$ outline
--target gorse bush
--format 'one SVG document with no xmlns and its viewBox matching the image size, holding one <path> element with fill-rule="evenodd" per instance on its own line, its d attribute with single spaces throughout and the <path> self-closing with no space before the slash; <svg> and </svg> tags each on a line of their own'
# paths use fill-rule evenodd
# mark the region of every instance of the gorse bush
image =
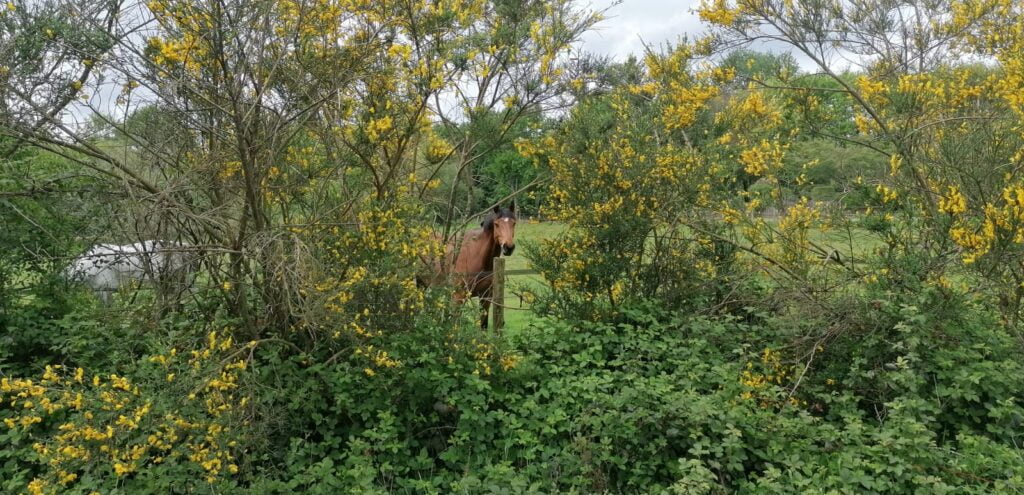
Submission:
<svg viewBox="0 0 1024 495">
<path fill-rule="evenodd" d="M 5 438 L 12 447 L 20 447 L 6 489 L 15 490 L 31 477 L 26 489 L 31 493 L 111 491 L 122 490 L 126 492 L 210 489 L 219 477 L 237 474 L 238 430 L 250 399 L 238 387 L 249 364 L 244 347 L 237 351 L 230 336 L 213 331 L 204 346 L 189 350 L 170 349 L 166 354 L 156 354 L 139 360 L 127 376 L 111 373 L 106 375 L 88 374 L 80 367 L 74 369 L 60 365 L 46 366 L 43 375 L 35 379 L 0 379 L 4 402 L 3 421 L 9 429 Z M 38 429 L 50 433 L 41 439 L 34 434 Z M 30 445 L 33 455 L 25 454 Z"/>
<path fill-rule="evenodd" d="M 519 142 L 521 151 L 552 172 L 544 216 L 567 224 L 568 230 L 559 238 L 545 240 L 528 254 L 531 261 L 548 281 L 552 290 L 541 293 L 540 307 L 557 314 L 584 318 L 597 316 L 597 308 L 613 309 L 629 298 L 658 298 L 683 305 L 697 291 L 698 280 L 727 279 L 734 254 L 717 242 L 722 222 L 709 222 L 704 215 L 736 177 L 722 170 L 710 152 L 720 149 L 710 131 L 716 130 L 708 103 L 719 94 L 718 84 L 731 78 L 729 70 L 694 68 L 701 48 L 683 44 L 663 56 L 649 55 L 642 81 L 580 104 L 560 127 L 535 140 Z"/>
</svg>

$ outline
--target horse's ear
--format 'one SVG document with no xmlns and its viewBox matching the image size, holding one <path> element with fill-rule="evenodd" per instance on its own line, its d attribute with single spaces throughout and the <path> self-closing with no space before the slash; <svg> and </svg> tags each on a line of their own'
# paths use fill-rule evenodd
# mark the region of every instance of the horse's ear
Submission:
<svg viewBox="0 0 1024 495">
<path fill-rule="evenodd" d="M 509 208 L 508 208 L 510 212 L 514 214 L 515 213 L 516 205 L 515 201 L 513 200 L 510 204 Z"/>
<path fill-rule="evenodd" d="M 495 205 L 493 208 L 494 215 L 495 214 L 500 216 L 502 212 L 501 206 L 499 205 Z"/>
</svg>

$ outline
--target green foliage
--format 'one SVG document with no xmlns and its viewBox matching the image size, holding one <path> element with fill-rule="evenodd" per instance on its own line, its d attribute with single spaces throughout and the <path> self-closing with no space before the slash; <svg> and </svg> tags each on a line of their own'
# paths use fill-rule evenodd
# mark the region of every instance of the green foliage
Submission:
<svg viewBox="0 0 1024 495">
<path fill-rule="evenodd" d="M 682 45 L 663 55 L 650 55 L 640 82 L 583 100 L 558 127 L 531 143 L 523 143 L 520 149 L 552 174 L 544 207 L 549 217 L 567 224 L 568 230 L 557 238 L 528 247 L 527 256 L 549 284 L 535 306 L 545 313 L 577 319 L 615 317 L 605 313 L 630 300 L 658 299 L 681 309 L 715 304 L 732 275 L 735 247 L 715 240 L 723 225 L 709 220 L 704 210 L 725 191 L 734 189 L 735 174 L 715 164 L 716 142 L 722 129 L 708 103 L 719 93 L 712 83 L 720 73 L 700 70 L 690 47 Z"/>
<path fill-rule="evenodd" d="M 459 160 L 450 158 L 443 171 L 447 185 L 437 193 L 438 217 L 443 219 L 446 194 L 453 187 L 458 188 L 466 198 L 466 205 L 457 205 L 471 213 L 484 211 L 505 198 L 511 197 L 515 199 L 520 216 L 538 216 L 543 198 L 536 184 L 543 171 L 537 169 L 532 161 L 518 153 L 514 145 L 517 140 L 527 138 L 539 132 L 545 125 L 535 108 L 518 111 L 524 115 L 516 117 L 505 111 L 488 111 L 475 114 L 463 125 L 449 128 L 439 127 L 439 134 L 450 142 L 472 142 L 474 147 L 467 152 L 475 157 L 469 169 L 461 170 Z"/>
<path fill-rule="evenodd" d="M 780 179 L 794 197 L 806 196 L 816 200 L 840 201 L 844 208 L 853 210 L 875 205 L 878 201 L 873 197 L 874 189 L 868 186 L 885 178 L 888 172 L 887 158 L 879 153 L 862 147 L 841 144 L 835 141 L 820 139 L 799 140 L 792 143 L 786 155 L 784 174 Z"/>
<path fill-rule="evenodd" d="M 76 324 L 68 315 L 80 308 L 83 301 L 67 291 L 67 283 L 60 274 L 71 257 L 78 254 L 77 237 L 95 228 L 102 228 L 101 222 L 82 210 L 82 206 L 92 195 L 95 182 L 75 174 L 67 161 L 48 153 L 25 148 L 0 161 L 0 288 L 0 325 L 5 331 L 0 333 L 0 372 L 18 374 L 53 361 L 65 339 L 77 333 L 71 331 Z M 13 146 L 13 140 L 0 140 L 0 147 Z"/>
<path fill-rule="evenodd" d="M 14 479 L 29 479 L 45 493 L 67 485 L 67 493 L 90 493 L 96 490 L 108 493 L 210 493 L 218 491 L 215 481 L 238 472 L 236 457 L 248 399 L 238 384 L 248 378 L 246 370 L 251 363 L 244 352 L 256 348 L 257 342 L 236 351 L 227 330 L 210 332 L 204 341 L 181 336 L 168 340 L 132 336 L 140 352 L 123 367 L 108 362 L 110 374 L 61 365 L 47 365 L 44 372 L 30 379 L 4 377 L 0 387 L 3 400 L 0 415 L 8 430 L 4 449 L 30 446 L 31 455 L 22 450 L 6 464 Z M 92 345 L 100 344 L 101 339 L 93 339 Z"/>
<path fill-rule="evenodd" d="M 731 51 L 718 63 L 722 67 L 734 70 L 736 75 L 733 84 L 737 87 L 743 87 L 750 83 L 769 83 L 781 80 L 787 80 L 798 72 L 798 65 L 792 54 L 788 52 L 777 53 L 763 52 L 742 48 Z"/>
<path fill-rule="evenodd" d="M 105 57 L 113 38 L 90 30 L 130 21 L 98 1 L 73 12 L 90 22 L 74 23 L 61 2 L 0 5 L 2 132 L 29 140 L 0 139 L 0 491 L 7 493 L 522 493 L 819 494 L 1024 493 L 1024 368 L 1018 316 L 1023 284 L 1006 278 L 1019 270 L 1014 236 L 1024 189 L 1004 189 L 1003 172 L 1020 157 L 1019 125 L 982 88 L 1006 91 L 1001 71 L 981 65 L 923 71 L 901 80 L 897 64 L 856 73 L 800 74 L 792 57 L 737 50 L 717 64 L 706 62 L 714 43 L 696 42 L 619 64 L 590 57 L 562 66 L 571 41 L 595 20 L 569 2 L 367 3 L 339 8 L 332 2 L 215 3 L 149 1 L 156 36 Z M 560 222 L 509 263 L 538 270 L 548 285 L 529 303 L 541 315 L 506 335 L 479 332 L 472 305 L 452 305 L 451 288 L 416 288 L 424 263 L 442 255 L 441 233 L 516 190 L 546 180 L 551 185 L 517 197 L 523 216 L 543 211 Z M 190 237 L 202 255 L 201 288 L 179 307 L 157 312 L 157 297 L 125 291 L 109 309 L 61 279 L 61 269 L 98 233 L 110 239 L 141 233 Z M 123 122 L 95 114 L 84 132 L 44 123 L 90 86 L 94 62 L 122 88 Z M 823 213 L 799 196 L 828 203 L 848 234 L 851 253 L 830 251 Z M 711 2 L 703 12 L 740 31 L 763 4 L 745 2 L 740 12 L 707 12 L 730 2 Z M 889 190 L 885 184 L 922 170 L 921 189 Z M 558 123 L 544 120 L 545 110 L 568 101 L 576 103 Z M 952 262 L 966 249 L 990 248 L 971 267 Z M 873 106 L 894 126 L 885 132 L 864 115 Z M 131 91 L 141 82 L 159 104 L 140 104 Z M 25 110 L 27 87 L 42 109 Z M 778 205 L 777 222 L 756 216 Z M 938 120 L 914 120 L 923 108 Z"/>
<path fill-rule="evenodd" d="M 643 66 L 636 56 L 631 54 L 622 62 L 615 62 L 611 60 L 590 60 L 593 66 L 589 68 L 590 86 L 584 88 L 586 92 L 581 94 L 580 97 L 601 95 L 629 85 L 641 83 L 643 78 Z"/>
<path fill-rule="evenodd" d="M 274 339 L 212 356 L 196 369 L 186 361 L 161 363 L 171 349 L 223 349 L 197 340 L 188 319 L 168 319 L 160 328 L 144 329 L 142 321 L 89 326 L 87 313 L 73 315 L 82 325 L 60 324 L 79 343 L 63 348 L 70 361 L 118 367 L 142 392 L 133 405 L 151 401 L 153 422 L 169 413 L 202 419 L 206 409 L 184 397 L 219 375 L 216 367 L 253 355 L 239 390 L 257 391 L 241 419 L 227 421 L 245 451 L 237 451 L 239 472 L 229 483 L 206 484 L 201 467 L 183 457 L 138 465 L 138 471 L 117 482 L 137 493 L 161 493 L 187 487 L 195 493 L 337 493 L 470 493 L 515 492 L 822 493 L 851 490 L 861 493 L 1011 493 L 1024 489 L 1019 470 L 1024 372 L 1014 340 L 1000 327 L 994 313 L 963 294 L 914 282 L 911 261 L 902 275 L 880 280 L 835 305 L 844 313 L 775 315 L 749 307 L 744 317 L 697 317 L 652 303 L 619 305 L 616 320 L 594 322 L 544 318 L 504 340 L 483 337 L 469 321 L 451 326 L 426 317 L 415 323 L 416 331 L 389 333 L 372 348 L 322 349 L 304 354 Z M 1 431 L 4 490 L 17 490 L 39 474 L 33 443 L 53 441 L 62 421 L 54 418 L 33 427 L 31 435 L 19 427 Z M 119 478 L 98 464 L 99 471 L 79 471 L 82 487 L 105 488 Z M 86 391 L 86 404 L 102 403 L 99 393 Z M 767 359 L 765 349 L 782 349 L 780 360 Z M 0 415 L 20 414 L 20 408 L 0 409 Z M 101 356 L 90 353 L 102 345 L 108 352 Z M 804 370 L 809 349 L 816 349 Z"/>
<path fill-rule="evenodd" d="M 1012 492 L 1024 488 L 1024 479 L 1011 467 L 1019 463 L 1019 425 L 1024 409 L 1015 397 L 1022 391 L 1020 365 L 1009 361 L 1009 342 L 986 322 L 983 310 L 966 308 L 963 317 L 948 325 L 923 320 L 895 331 L 909 334 L 946 331 L 993 345 L 987 364 L 971 366 L 978 345 L 962 341 L 885 366 L 876 355 L 882 346 L 859 349 L 843 340 L 831 344 L 802 378 L 796 406 L 786 402 L 796 377 L 752 388 L 740 379 L 762 350 L 787 339 L 784 321 L 684 318 L 646 305 L 623 308 L 620 323 L 590 323 L 544 319 L 510 339 L 522 361 L 507 372 L 481 373 L 476 357 L 421 340 L 397 353 L 410 365 L 371 377 L 358 372 L 358 361 L 304 369 L 298 361 L 283 366 L 277 380 L 292 438 L 284 457 L 274 462 L 282 479 L 258 481 L 259 490 L 327 493 L 345 487 L 368 493 L 549 492 L 794 493 L 854 490 L 860 493 L 912 493 L 957 490 L 964 493 Z M 888 321 L 920 319 L 904 311 L 901 316 L 877 317 Z M 868 362 L 879 366 L 872 374 L 865 374 Z"/>
<path fill-rule="evenodd" d="M 856 104 L 854 100 L 845 90 L 843 84 L 851 85 L 856 78 L 856 74 L 848 73 L 838 74 L 834 77 L 818 74 L 794 73 L 792 77 L 784 81 L 783 86 L 789 86 L 792 90 L 781 89 L 773 92 L 784 97 L 788 101 L 785 116 L 790 125 L 802 126 L 811 138 L 837 139 L 841 145 L 842 140 L 855 137 L 857 130 L 854 120 Z"/>
</svg>

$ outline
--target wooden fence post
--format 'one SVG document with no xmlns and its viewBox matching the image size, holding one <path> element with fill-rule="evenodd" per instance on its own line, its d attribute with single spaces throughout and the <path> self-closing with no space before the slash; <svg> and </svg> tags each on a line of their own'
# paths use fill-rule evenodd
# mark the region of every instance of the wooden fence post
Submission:
<svg viewBox="0 0 1024 495">
<path fill-rule="evenodd" d="M 505 270 L 505 259 L 500 257 L 494 258 L 493 275 L 491 290 L 493 325 L 496 331 L 500 331 L 504 325 L 504 316 L 505 302 L 504 295 L 506 275 Z"/>
</svg>

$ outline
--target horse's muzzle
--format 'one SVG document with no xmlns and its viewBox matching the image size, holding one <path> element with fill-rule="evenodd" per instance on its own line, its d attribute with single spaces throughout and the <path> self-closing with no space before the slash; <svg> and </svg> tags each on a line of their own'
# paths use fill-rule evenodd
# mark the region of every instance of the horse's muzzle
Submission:
<svg viewBox="0 0 1024 495">
<path fill-rule="evenodd" d="M 502 251 L 505 256 L 513 255 L 512 254 L 515 248 L 515 245 L 504 245 L 504 244 L 500 247 L 502 247 Z"/>
</svg>

